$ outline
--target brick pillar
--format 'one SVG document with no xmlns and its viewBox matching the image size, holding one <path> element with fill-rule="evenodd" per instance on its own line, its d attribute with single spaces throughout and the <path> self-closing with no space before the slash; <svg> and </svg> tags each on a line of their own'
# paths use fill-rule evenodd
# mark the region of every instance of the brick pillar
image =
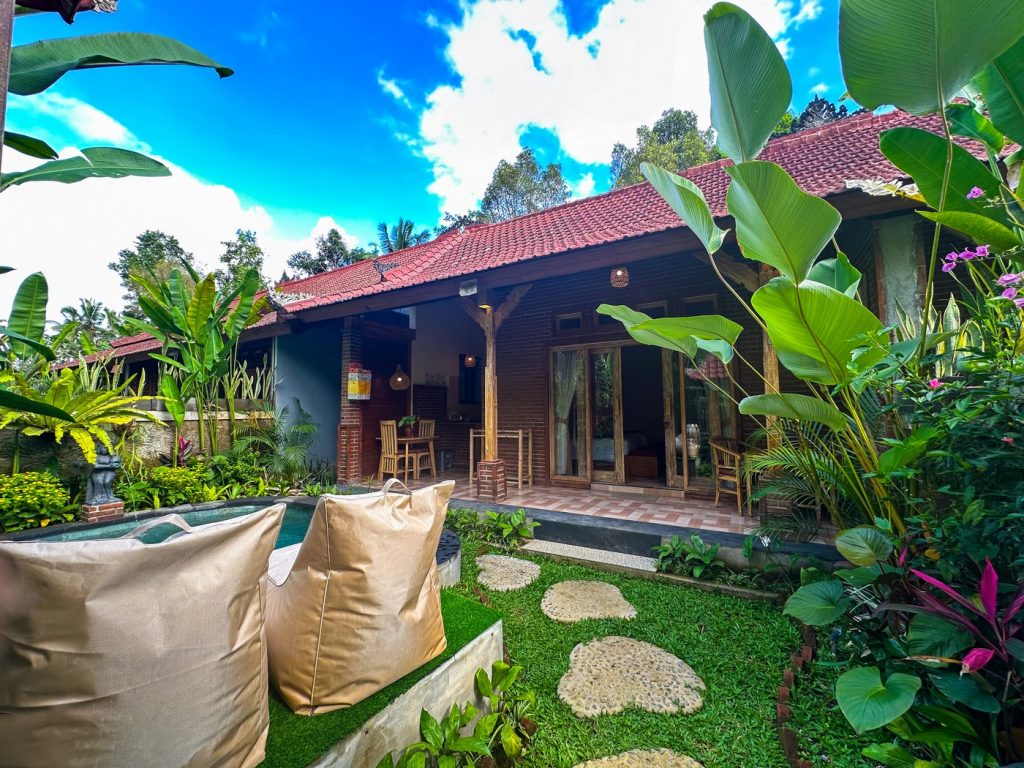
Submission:
<svg viewBox="0 0 1024 768">
<path fill-rule="evenodd" d="M 342 380 L 341 387 L 340 417 L 337 436 L 337 481 L 342 484 L 359 484 L 363 478 L 363 471 L 361 457 L 363 401 L 348 400 L 347 393 L 347 376 L 350 365 L 362 366 L 363 338 L 356 318 L 345 318 L 341 341 L 342 347 L 340 376 Z"/>
<path fill-rule="evenodd" d="M 81 512 L 83 520 L 90 523 L 103 522 L 117 519 L 124 517 L 125 507 L 124 502 L 119 500 L 111 503 L 88 505 L 82 505 Z"/>
<path fill-rule="evenodd" d="M 506 501 L 508 495 L 506 466 L 503 459 L 489 461 L 483 460 L 476 464 L 476 490 L 478 498 L 495 503 Z"/>
</svg>

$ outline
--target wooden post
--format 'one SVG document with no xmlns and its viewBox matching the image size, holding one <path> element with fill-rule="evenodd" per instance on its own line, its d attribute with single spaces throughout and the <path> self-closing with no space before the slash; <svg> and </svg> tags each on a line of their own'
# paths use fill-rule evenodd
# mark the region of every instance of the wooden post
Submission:
<svg viewBox="0 0 1024 768">
<path fill-rule="evenodd" d="M 483 413 L 484 417 L 484 443 L 483 456 L 476 468 L 478 495 L 486 495 L 494 501 L 502 501 L 507 495 L 507 480 L 505 470 L 498 453 L 498 393 L 496 335 L 501 326 L 531 287 L 527 284 L 515 287 L 498 309 L 488 306 L 479 306 L 470 298 L 462 298 L 460 302 L 464 310 L 483 330 L 486 345 Z"/>
<path fill-rule="evenodd" d="M 779 361 L 773 345 L 767 332 L 762 331 L 762 360 L 763 374 L 765 381 L 765 394 L 776 394 L 780 392 L 780 382 Z M 769 448 L 779 447 L 779 437 L 776 431 L 778 421 L 776 417 L 768 416 L 766 420 L 768 444 Z M 764 285 L 777 275 L 777 271 L 768 265 L 761 263 L 759 273 L 760 284 Z"/>
</svg>

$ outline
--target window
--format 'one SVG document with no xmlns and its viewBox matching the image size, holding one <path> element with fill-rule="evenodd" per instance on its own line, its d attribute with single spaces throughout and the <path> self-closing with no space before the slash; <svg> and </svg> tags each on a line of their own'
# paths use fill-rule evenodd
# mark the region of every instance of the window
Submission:
<svg viewBox="0 0 1024 768">
<path fill-rule="evenodd" d="M 582 329 L 583 325 L 582 320 L 582 313 L 578 313 L 561 314 L 555 316 L 555 332 L 557 333 L 578 330 Z"/>
<path fill-rule="evenodd" d="M 651 302 L 637 306 L 636 309 L 652 318 L 663 318 L 667 316 L 667 301 L 661 301 L 657 302 Z"/>
<path fill-rule="evenodd" d="M 460 404 L 481 404 L 481 385 L 482 381 L 481 372 L 483 368 L 481 359 L 477 356 L 477 365 L 470 368 L 465 367 L 466 354 L 459 354 L 459 387 L 458 391 Z"/>
<path fill-rule="evenodd" d="M 595 312 L 594 318 L 596 327 L 607 327 L 616 326 L 621 329 L 622 327 L 621 322 L 610 316 Z"/>
<path fill-rule="evenodd" d="M 712 294 L 697 296 L 683 298 L 684 315 L 688 317 L 692 316 L 703 315 L 717 314 L 717 296 Z"/>
</svg>

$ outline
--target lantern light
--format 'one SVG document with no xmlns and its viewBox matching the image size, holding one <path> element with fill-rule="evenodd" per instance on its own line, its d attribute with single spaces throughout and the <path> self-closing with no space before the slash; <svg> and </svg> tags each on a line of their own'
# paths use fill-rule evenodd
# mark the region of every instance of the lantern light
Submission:
<svg viewBox="0 0 1024 768">
<path fill-rule="evenodd" d="M 612 269 L 610 279 L 611 285 L 616 288 L 623 288 L 628 286 L 629 282 L 629 275 L 627 267 L 617 267 Z"/>
<path fill-rule="evenodd" d="M 464 366 L 467 368 L 473 368 L 477 366 L 477 361 L 475 355 L 471 354 L 464 355 Z"/>
<path fill-rule="evenodd" d="M 408 389 L 410 385 L 410 381 L 408 376 L 403 370 L 400 364 L 396 366 L 396 370 L 389 380 L 390 387 L 394 390 L 399 391 Z"/>
</svg>

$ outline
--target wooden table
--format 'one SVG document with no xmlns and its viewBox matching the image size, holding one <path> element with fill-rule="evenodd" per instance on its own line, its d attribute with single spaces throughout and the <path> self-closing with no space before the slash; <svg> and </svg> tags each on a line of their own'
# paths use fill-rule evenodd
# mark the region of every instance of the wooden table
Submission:
<svg viewBox="0 0 1024 768">
<path fill-rule="evenodd" d="M 498 439 L 516 440 L 518 462 L 516 478 L 519 491 L 523 488 L 524 473 L 523 469 L 524 449 L 524 438 L 526 442 L 526 477 L 528 484 L 532 486 L 533 475 L 532 470 L 532 429 L 516 429 L 514 430 L 498 430 Z M 472 485 L 474 476 L 475 460 L 475 438 L 483 439 L 485 433 L 484 429 L 470 429 L 469 463 L 469 481 Z"/>
<path fill-rule="evenodd" d="M 406 482 L 408 479 L 408 471 L 410 459 L 410 446 L 417 444 L 426 444 L 429 450 L 433 450 L 433 445 L 437 436 L 424 437 L 420 436 L 405 436 L 399 435 L 397 438 L 397 443 L 400 450 L 404 446 L 405 471 L 404 473 Z M 413 478 L 419 480 L 420 472 L 419 461 L 414 467 Z M 375 441 L 381 442 L 381 438 L 378 436 Z M 436 472 L 433 476 L 436 478 Z"/>
</svg>

